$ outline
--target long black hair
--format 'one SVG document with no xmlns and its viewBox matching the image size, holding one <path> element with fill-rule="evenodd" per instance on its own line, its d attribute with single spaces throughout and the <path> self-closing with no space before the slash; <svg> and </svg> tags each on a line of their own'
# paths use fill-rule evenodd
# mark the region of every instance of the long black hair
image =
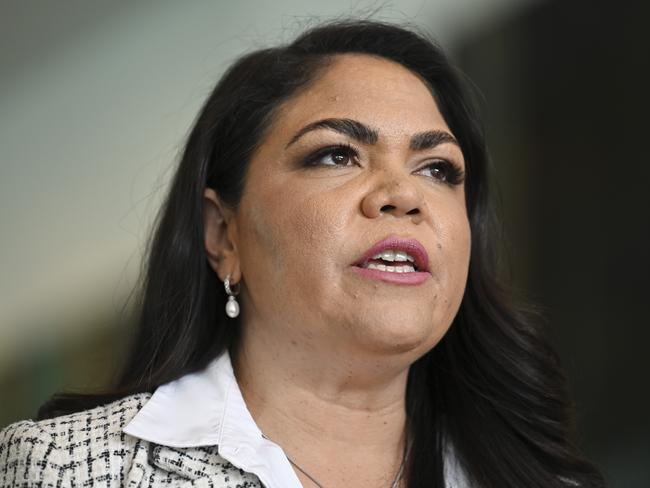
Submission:
<svg viewBox="0 0 650 488">
<path fill-rule="evenodd" d="M 584 459 L 573 442 L 572 416 L 561 368 L 534 315 L 515 305 L 506 287 L 498 283 L 494 245 L 494 220 L 488 200 L 488 157 L 478 112 L 466 79 L 452 66 L 436 43 L 414 29 L 369 20 L 349 20 L 326 23 L 308 30 L 288 45 L 260 50 L 242 56 L 227 70 L 203 106 L 190 133 L 168 195 L 158 217 L 149 247 L 139 303 L 139 319 L 130 354 L 113 389 L 103 395 L 57 395 L 39 410 L 41 419 L 84 408 L 137 392 L 153 392 L 158 386 L 202 368 L 226 349 L 236 348 L 240 326 L 224 315 L 226 295 L 204 251 L 203 193 L 207 186 L 214 189 L 224 203 L 235 210 L 243 192 L 249 159 L 272 122 L 278 106 L 314 80 L 338 53 L 365 53 L 397 62 L 418 75 L 429 88 L 447 124 L 458 139 L 466 162 L 466 203 L 472 238 L 470 268 L 463 301 L 449 331 L 434 349 L 418 360 L 410 369 L 406 398 L 409 438 L 412 444 L 407 475 L 409 488 L 443 487 L 443 461 L 449 445 L 473 486 L 486 488 L 579 486 L 600 487 L 605 485 L 598 471 Z"/>
</svg>

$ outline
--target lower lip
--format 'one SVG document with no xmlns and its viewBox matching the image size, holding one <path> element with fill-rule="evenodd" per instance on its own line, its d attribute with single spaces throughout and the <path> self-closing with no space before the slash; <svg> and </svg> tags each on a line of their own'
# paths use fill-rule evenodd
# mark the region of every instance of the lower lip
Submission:
<svg viewBox="0 0 650 488">
<path fill-rule="evenodd" d="M 382 271 L 375 269 L 364 268 L 357 266 L 352 266 L 352 270 L 362 276 L 372 279 L 395 284 L 408 285 L 418 285 L 423 283 L 429 278 L 430 274 L 429 272 L 407 272 L 403 273 Z"/>
</svg>

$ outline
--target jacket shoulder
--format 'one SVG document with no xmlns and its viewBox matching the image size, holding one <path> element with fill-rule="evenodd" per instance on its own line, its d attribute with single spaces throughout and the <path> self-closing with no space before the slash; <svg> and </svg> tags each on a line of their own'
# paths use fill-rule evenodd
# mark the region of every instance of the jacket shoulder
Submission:
<svg viewBox="0 0 650 488">
<path fill-rule="evenodd" d="M 59 448 L 74 451 L 81 441 L 86 444 L 112 444 L 117 440 L 124 441 L 125 434 L 121 431 L 152 396 L 148 393 L 131 395 L 110 403 L 89 409 L 49 419 L 33 422 L 37 426 L 52 437 Z"/>
<path fill-rule="evenodd" d="M 90 409 L 40 421 L 26 420 L 11 424 L 0 432 L 0 487 L 71 486 L 73 478 L 78 481 L 92 471 L 93 475 L 110 479 L 118 475 L 131 458 L 136 440 L 121 431 L 150 397 L 148 392 L 128 396 L 111 403 Z"/>
</svg>

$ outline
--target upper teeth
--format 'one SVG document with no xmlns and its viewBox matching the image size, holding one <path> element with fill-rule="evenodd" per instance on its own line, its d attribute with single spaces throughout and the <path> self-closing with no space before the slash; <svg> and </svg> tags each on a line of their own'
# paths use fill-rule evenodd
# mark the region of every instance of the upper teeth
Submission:
<svg viewBox="0 0 650 488">
<path fill-rule="evenodd" d="M 372 259 L 381 259 L 387 261 L 403 261 L 403 262 L 407 261 L 414 262 L 414 258 L 405 252 L 401 251 L 385 250 L 372 257 Z"/>
<path fill-rule="evenodd" d="M 385 261 L 396 262 L 414 262 L 414 258 L 405 252 L 392 250 L 385 250 L 370 258 L 373 259 L 381 259 Z M 387 266 L 383 264 L 373 263 L 368 262 L 363 266 L 369 269 L 377 269 L 383 271 L 403 273 L 406 272 L 414 272 L 415 270 L 414 266 L 409 265 L 399 266 Z"/>
</svg>

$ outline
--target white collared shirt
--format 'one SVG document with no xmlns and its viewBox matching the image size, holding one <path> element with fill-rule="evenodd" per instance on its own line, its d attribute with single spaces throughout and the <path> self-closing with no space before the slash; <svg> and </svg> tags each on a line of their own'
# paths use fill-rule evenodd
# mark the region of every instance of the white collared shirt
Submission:
<svg viewBox="0 0 650 488">
<path fill-rule="evenodd" d="M 181 448 L 217 445 L 219 455 L 235 466 L 257 476 L 266 488 L 303 488 L 287 457 L 281 447 L 264 437 L 247 408 L 234 374 L 229 353 L 225 352 L 201 371 L 189 374 L 157 388 L 153 395 L 123 430 L 126 434 L 161 445 Z M 445 461 L 446 486 L 457 488 L 463 488 L 467 485 L 448 455 Z"/>
<path fill-rule="evenodd" d="M 246 406 L 234 374 L 229 353 L 225 352 L 201 371 L 189 374 L 157 388 L 152 397 L 124 429 L 125 433 L 150 442 L 171 447 L 193 447 L 217 445 L 219 455 L 238 468 L 256 475 L 266 488 L 303 488 L 281 447 L 264 438 Z"/>
</svg>

